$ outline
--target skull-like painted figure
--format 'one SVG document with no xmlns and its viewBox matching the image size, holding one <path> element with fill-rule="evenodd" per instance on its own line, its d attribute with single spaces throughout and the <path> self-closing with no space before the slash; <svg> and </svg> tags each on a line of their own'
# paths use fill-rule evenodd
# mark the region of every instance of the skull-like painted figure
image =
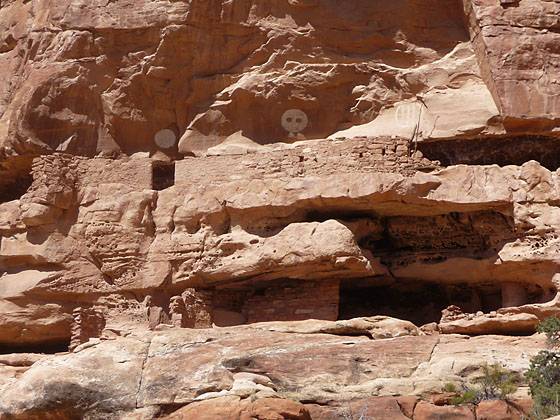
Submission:
<svg viewBox="0 0 560 420">
<path fill-rule="evenodd" d="M 288 133 L 293 134 L 302 133 L 308 125 L 309 121 L 307 115 L 302 111 L 298 109 L 290 109 L 285 112 L 282 116 L 281 121 L 282 126 Z"/>
</svg>

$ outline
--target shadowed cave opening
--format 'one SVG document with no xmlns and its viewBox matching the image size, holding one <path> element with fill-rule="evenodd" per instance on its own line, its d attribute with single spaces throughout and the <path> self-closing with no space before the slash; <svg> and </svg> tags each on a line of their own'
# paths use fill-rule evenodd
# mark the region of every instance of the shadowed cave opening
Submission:
<svg viewBox="0 0 560 420">
<path fill-rule="evenodd" d="M 316 319 L 332 320 L 383 315 L 410 321 L 419 326 L 441 320 L 442 310 L 455 305 L 465 314 L 490 313 L 502 308 L 549 301 L 556 292 L 528 279 L 523 283 L 512 283 L 505 280 L 494 280 L 489 272 L 485 278 L 483 271 L 488 261 L 492 260 L 504 242 L 514 240 L 516 236 L 510 208 L 496 210 L 446 213 L 428 216 L 373 216 L 363 212 L 327 212 L 306 214 L 310 220 L 339 219 L 352 230 L 361 248 L 370 252 L 389 272 L 383 275 L 364 279 L 328 279 L 315 281 L 281 280 L 230 285 L 233 289 L 215 291 L 213 306 L 218 319 L 217 325 L 224 326 L 232 323 L 247 323 L 269 321 Z M 473 273 L 464 272 L 454 273 L 453 266 L 445 263 L 454 258 L 467 259 L 473 268 Z M 449 278 L 442 281 L 442 274 L 446 269 Z M 422 276 L 415 278 L 414 269 Z M 397 274 L 407 270 L 407 275 Z"/>
<path fill-rule="evenodd" d="M 388 316 L 409 321 L 418 326 L 440 321 L 443 309 L 452 305 L 460 308 L 465 313 L 475 313 L 480 312 L 487 313 L 511 306 L 503 292 L 504 288 L 503 284 L 498 283 L 464 284 L 449 285 L 432 282 L 399 280 L 397 283 L 381 285 L 370 285 L 356 284 L 351 281 L 343 282 L 340 287 L 339 320 L 380 315 Z M 528 284 L 519 284 L 514 287 L 523 290 L 523 294 L 515 304 L 521 305 L 546 302 L 547 291 L 543 290 L 540 286 Z"/>
<path fill-rule="evenodd" d="M 548 169 L 554 171 L 560 167 L 560 139 L 542 136 L 528 136 L 504 137 L 489 139 L 472 139 L 452 140 L 418 143 L 418 148 L 428 160 L 439 160 L 443 166 L 449 166 L 461 164 L 474 165 L 489 165 L 496 164 L 500 166 L 515 165 L 521 165 L 531 160 L 535 160 Z"/>
<path fill-rule="evenodd" d="M 244 288 L 228 289 L 215 289 L 211 294 L 212 319 L 214 324 L 221 327 L 259 322 L 276 321 L 293 321 L 310 319 L 329 320 L 345 320 L 362 317 L 387 316 L 412 322 L 419 327 L 426 324 L 439 323 L 442 317 L 442 311 L 451 306 L 457 306 L 463 314 L 492 313 L 504 308 L 547 302 L 555 295 L 555 290 L 535 284 L 503 282 L 489 280 L 475 283 L 446 283 L 416 279 L 396 279 L 383 276 L 361 279 L 302 281 L 288 279 L 254 284 L 246 284 Z"/>
<path fill-rule="evenodd" d="M 395 283 L 382 285 L 365 285 L 349 281 L 342 283 L 340 288 L 339 319 L 348 319 L 378 315 L 382 315 L 410 321 L 418 326 L 434 322 L 439 322 L 442 315 L 442 310 L 452 305 L 459 307 L 464 313 L 489 313 L 511 305 L 504 298 L 502 294 L 502 283 L 484 283 L 472 285 L 466 284 L 449 285 L 432 282 L 406 280 L 400 280 Z M 526 292 L 516 304 L 539 303 L 543 301 L 544 291 L 537 285 L 520 285 Z"/>
<path fill-rule="evenodd" d="M 64 340 L 50 343 L 34 343 L 14 345 L 0 345 L 0 355 L 5 354 L 22 354 L 26 353 L 33 354 L 48 354 L 65 353 L 69 351 L 70 343 L 70 337 L 68 340 Z"/>
<path fill-rule="evenodd" d="M 11 161 L 0 166 L 0 203 L 8 202 L 19 199 L 25 194 L 32 184 L 33 180 L 32 172 L 31 170 L 32 160 L 27 158 L 22 158 L 18 159 L 12 159 Z"/>
</svg>

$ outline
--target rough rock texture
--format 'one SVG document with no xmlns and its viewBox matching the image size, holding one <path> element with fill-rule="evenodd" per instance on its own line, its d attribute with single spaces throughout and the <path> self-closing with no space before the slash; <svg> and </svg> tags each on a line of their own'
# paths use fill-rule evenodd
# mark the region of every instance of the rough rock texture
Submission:
<svg viewBox="0 0 560 420">
<path fill-rule="evenodd" d="M 560 197 L 560 177 L 534 161 L 519 166 L 457 166 L 425 172 L 410 172 L 408 160 L 382 161 L 371 152 L 366 140 L 356 139 L 334 145 L 342 157 L 318 154 L 328 141 L 305 143 L 287 151 L 266 152 L 249 155 L 241 160 L 236 157 L 192 158 L 175 163 L 174 185 L 162 191 L 152 191 L 152 163 L 146 157 L 117 160 L 80 158 L 57 154 L 36 158 L 33 167 L 33 183 L 20 200 L 0 204 L 0 210 L 9 214 L 11 222 L 1 230 L 0 259 L 6 270 L 0 285 L 4 324 L 0 337 L 4 346 L 70 340 L 72 309 L 78 306 L 105 306 L 107 324 L 142 321 L 149 306 L 153 327 L 170 318 L 169 300 L 192 289 L 205 294 L 208 324 L 220 318 L 227 326 L 248 322 L 385 315 L 401 317 L 419 324 L 439 321 L 441 310 L 456 304 L 472 314 L 460 321 L 443 319 L 444 332 L 475 333 L 531 332 L 538 320 L 557 311 L 559 241 L 554 219 Z M 26 320 L 31 317 L 53 327 L 30 332 Z M 420 295 L 428 293 L 431 301 L 418 312 Z M 390 307 L 399 304 L 398 291 L 406 295 L 406 307 Z M 251 172 L 263 162 L 263 174 Z"/>
<path fill-rule="evenodd" d="M 438 400 L 445 382 L 466 383 L 484 362 L 498 362 L 521 372 L 544 342 L 533 334 L 538 321 L 560 313 L 560 72 L 560 2 L 547 0 L 344 0 L 159 0 L 149 1 L 7 0 L 0 2 L 0 419 L 130 418 L 333 419 L 366 416 L 378 419 L 521 418 L 527 405 L 501 402 L 455 407 Z M 516 397 L 527 398 L 524 387 Z"/>
<path fill-rule="evenodd" d="M 240 411 L 258 408 L 248 406 L 249 399 L 282 398 L 327 404 L 340 411 L 347 409 L 352 401 L 379 396 L 406 395 L 421 395 L 439 391 L 446 382 L 466 379 L 476 374 L 476 368 L 482 361 L 493 362 L 498 361 L 516 372 L 527 368 L 529 358 L 543 345 L 543 339 L 531 337 L 505 337 L 491 336 L 472 338 L 453 335 L 431 336 L 408 336 L 391 339 L 373 340 L 367 337 L 346 337 L 329 334 L 267 331 L 258 326 L 243 326 L 223 329 L 197 330 L 171 329 L 139 336 L 118 337 L 89 343 L 68 355 L 47 357 L 36 363 L 17 380 L 9 381 L 4 389 L 0 412 L 18 416 L 40 416 L 55 411 L 63 419 L 95 413 L 102 418 L 117 417 L 136 409 L 164 412 L 178 406 L 187 405 L 176 414 L 187 417 L 200 409 L 201 405 L 192 403 L 198 401 L 212 401 L 213 410 L 220 410 L 218 401 L 234 400 L 232 411 L 241 397 Z M 434 411 L 417 406 L 413 418 L 428 418 L 425 413 Z M 285 409 L 295 410 L 303 418 L 305 410 L 295 404 Z"/>
<path fill-rule="evenodd" d="M 549 130 L 556 131 L 560 108 L 560 86 L 554 75 L 558 73 L 560 66 L 560 52 L 557 45 L 560 41 L 559 26 L 560 3 L 545 1 L 523 1 L 519 2 L 505 1 L 478 0 L 464 2 L 471 35 L 483 77 L 495 100 L 505 121 L 506 127 L 512 130 L 530 131 Z"/>
<path fill-rule="evenodd" d="M 210 420 L 220 418 L 225 420 L 250 419 L 279 419 L 312 420 L 308 411 L 301 403 L 297 403 L 293 401 L 275 398 L 265 399 L 260 399 L 253 402 L 242 400 L 238 397 L 223 397 L 208 401 L 194 403 L 164 418 L 171 420 L 206 419 Z"/>
<path fill-rule="evenodd" d="M 126 0 L 112 2 L 4 1 L 0 10 L 2 69 L 3 86 L 0 92 L 0 142 L 6 154 L 39 153 L 56 149 L 89 155 L 117 150 L 127 153 L 156 150 L 153 136 L 161 130 L 171 130 L 181 141 L 180 152 L 206 150 L 238 131 L 259 144 L 285 139 L 289 133 L 280 124 L 285 110 L 302 109 L 309 119 L 304 137 L 322 138 L 355 125 L 373 123 L 371 134 L 412 134 L 420 119 L 420 131 L 425 138 L 502 134 L 509 130 L 502 120 L 537 120 L 545 125 L 530 126 L 522 131 L 534 133 L 555 128 L 559 87 L 553 75 L 558 71 L 557 33 L 558 3 L 541 0 L 525 0 L 515 7 L 492 0 L 440 0 L 380 3 L 355 0 L 344 6 L 337 2 L 267 0 L 135 2 L 133 9 Z M 244 117 L 258 111 L 259 118 Z"/>
</svg>

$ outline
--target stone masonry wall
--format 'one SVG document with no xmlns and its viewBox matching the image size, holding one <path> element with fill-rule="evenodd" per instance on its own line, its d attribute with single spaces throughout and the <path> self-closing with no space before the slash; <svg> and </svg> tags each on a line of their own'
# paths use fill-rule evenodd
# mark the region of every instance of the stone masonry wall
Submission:
<svg viewBox="0 0 560 420">
<path fill-rule="evenodd" d="M 425 159 L 419 151 L 414 152 L 414 146 L 408 139 L 384 137 L 377 138 L 357 137 L 352 139 L 336 140 L 322 140 L 305 142 L 292 148 L 242 155 L 234 155 L 188 158 L 176 162 L 175 184 L 212 183 L 220 183 L 240 179 L 276 178 L 283 176 L 315 176 L 353 172 L 397 172 L 410 175 L 417 170 L 428 170 L 438 167 L 437 163 Z"/>
<path fill-rule="evenodd" d="M 73 310 L 73 316 L 74 320 L 71 333 L 72 333 L 70 346 L 70 350 L 74 350 L 78 346 L 86 342 L 91 338 L 100 337 L 104 328 L 105 328 L 106 322 L 102 311 L 95 308 L 85 308 L 79 307 Z"/>
<path fill-rule="evenodd" d="M 152 161 L 148 158 L 141 158 L 121 159 L 117 160 L 102 158 L 82 160 L 79 166 L 81 186 L 92 184 L 96 185 L 100 183 L 118 183 L 128 185 L 137 190 L 148 189 L 152 189 Z"/>
<path fill-rule="evenodd" d="M 334 173 L 363 172 L 394 172 L 410 174 L 417 170 L 430 170 L 437 167 L 437 163 L 424 158 L 407 139 L 382 137 L 378 138 L 357 137 L 352 139 L 307 141 L 288 148 L 243 155 L 232 155 L 188 158 L 175 162 L 175 184 L 218 183 L 239 179 L 254 179 L 267 178 L 328 175 Z M 104 183 L 117 183 L 130 185 L 136 189 L 153 189 L 153 162 L 148 158 L 132 158 L 117 160 L 102 158 L 86 158 L 57 153 L 38 157 L 34 160 L 32 170 L 34 181 L 32 188 L 59 188 L 64 185 L 73 189 L 77 186 L 82 187 Z"/>
<path fill-rule="evenodd" d="M 30 191 L 47 190 L 49 194 L 61 193 L 65 188 L 74 190 L 79 186 L 97 185 L 104 183 L 116 183 L 128 185 L 137 189 L 152 189 L 152 161 L 147 158 L 142 158 L 115 160 L 103 158 L 87 158 L 56 153 L 56 154 L 40 156 L 34 159 L 32 167 L 33 181 Z"/>
<path fill-rule="evenodd" d="M 245 303 L 243 311 L 246 315 L 248 323 L 273 321 L 292 321 L 310 319 L 330 320 L 334 321 L 338 319 L 339 305 L 339 281 L 330 281 L 310 282 L 302 281 L 296 283 L 276 286 L 265 289 L 262 294 L 256 294 L 249 298 Z"/>
</svg>

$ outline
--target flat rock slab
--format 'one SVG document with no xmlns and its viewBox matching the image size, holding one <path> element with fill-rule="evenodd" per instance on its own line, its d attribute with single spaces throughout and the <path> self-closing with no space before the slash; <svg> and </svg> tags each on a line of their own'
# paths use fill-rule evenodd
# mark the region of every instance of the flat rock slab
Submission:
<svg viewBox="0 0 560 420">
<path fill-rule="evenodd" d="M 162 336 L 153 337 L 145 366 L 142 384 L 139 395 L 139 403 L 143 405 L 179 403 L 188 403 L 204 393 L 226 389 L 232 382 L 232 372 L 249 372 L 267 375 L 281 394 L 297 395 L 304 398 L 333 398 L 347 387 L 356 386 L 381 377 L 409 377 L 420 364 L 428 359 L 438 339 L 430 336 L 418 337 L 407 337 L 391 340 L 371 340 L 363 338 L 333 336 L 324 334 L 312 335 L 288 334 L 241 329 L 241 333 L 233 334 L 204 343 L 192 344 L 187 342 L 182 331 L 174 331 Z M 174 384 L 173 389 L 167 387 L 171 380 Z"/>
<path fill-rule="evenodd" d="M 38 416 L 55 413 L 61 418 L 94 414 L 117 419 L 124 413 L 140 409 L 150 410 L 158 406 L 171 408 L 220 397 L 255 398 L 281 397 L 323 405 L 380 396 L 401 395 L 421 395 L 440 391 L 444 383 L 469 379 L 483 363 L 503 362 L 509 369 L 520 371 L 528 368 L 529 358 L 545 346 L 544 340 L 541 336 L 525 337 L 488 336 L 471 338 L 456 335 L 410 336 L 381 340 L 325 334 L 304 334 L 257 330 L 248 326 L 204 330 L 172 329 L 137 336 L 90 342 L 80 347 L 76 353 L 50 356 L 39 360 L 20 375 L 12 375 L 1 381 L 0 420 L 9 415 Z M 396 407 L 393 402 L 387 402 L 383 411 L 394 411 Z"/>
</svg>

